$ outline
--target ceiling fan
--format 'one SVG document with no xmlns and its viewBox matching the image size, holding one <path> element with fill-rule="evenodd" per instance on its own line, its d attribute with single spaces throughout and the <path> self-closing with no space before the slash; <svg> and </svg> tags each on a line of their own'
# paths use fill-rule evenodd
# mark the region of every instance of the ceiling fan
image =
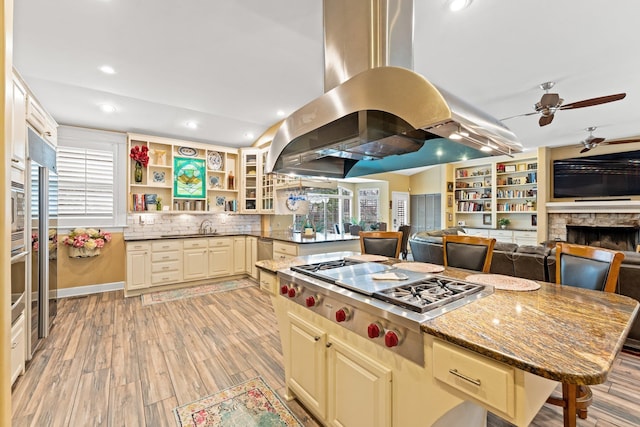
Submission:
<svg viewBox="0 0 640 427">
<path fill-rule="evenodd" d="M 598 137 L 594 137 L 593 133 L 596 129 L 596 127 L 589 127 L 585 130 L 589 132 L 589 136 L 584 140 L 580 142 L 584 146 L 580 153 L 584 153 L 589 151 L 594 148 L 603 143 L 606 145 L 621 144 L 627 143 L 640 142 L 640 138 L 634 138 L 621 140 L 607 141 L 605 143 L 605 138 Z"/>
<path fill-rule="evenodd" d="M 556 93 L 548 93 L 554 86 L 556 82 L 544 82 L 538 86 L 545 91 L 540 100 L 534 106 L 535 111 L 533 112 L 508 117 L 501 120 L 505 120 L 517 117 L 528 116 L 536 114 L 541 114 L 539 121 L 539 126 L 545 126 L 551 123 L 557 110 L 563 110 L 581 108 L 617 101 L 625 98 L 626 93 L 622 93 L 594 98 L 588 99 L 567 104 L 562 104 L 564 100 Z"/>
</svg>

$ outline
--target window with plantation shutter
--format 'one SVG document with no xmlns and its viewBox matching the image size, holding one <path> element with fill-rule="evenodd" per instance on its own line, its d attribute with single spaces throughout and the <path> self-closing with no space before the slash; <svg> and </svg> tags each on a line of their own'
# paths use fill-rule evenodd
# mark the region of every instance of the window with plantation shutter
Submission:
<svg viewBox="0 0 640 427">
<path fill-rule="evenodd" d="M 66 147 L 59 147 L 57 155 L 58 179 L 58 211 L 60 217 L 76 216 L 95 217 L 112 217 L 114 213 L 113 197 L 114 193 L 114 153 L 109 151 Z"/>
<path fill-rule="evenodd" d="M 75 227 L 82 226 L 100 227 L 121 226 L 126 223 L 125 183 L 126 135 L 117 133 L 70 127 L 60 127 L 58 136 L 57 165 L 58 204 L 59 224 L 63 226 Z"/>
</svg>

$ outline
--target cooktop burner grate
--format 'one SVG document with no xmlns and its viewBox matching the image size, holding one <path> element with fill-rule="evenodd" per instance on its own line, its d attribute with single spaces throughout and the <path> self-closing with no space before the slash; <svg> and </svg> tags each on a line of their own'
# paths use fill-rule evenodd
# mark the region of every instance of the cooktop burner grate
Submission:
<svg viewBox="0 0 640 427">
<path fill-rule="evenodd" d="M 450 279 L 443 277 L 434 276 L 427 279 L 412 283 L 399 286 L 374 293 L 374 297 L 419 313 L 423 313 L 435 309 L 483 290 L 484 286 Z"/>
</svg>

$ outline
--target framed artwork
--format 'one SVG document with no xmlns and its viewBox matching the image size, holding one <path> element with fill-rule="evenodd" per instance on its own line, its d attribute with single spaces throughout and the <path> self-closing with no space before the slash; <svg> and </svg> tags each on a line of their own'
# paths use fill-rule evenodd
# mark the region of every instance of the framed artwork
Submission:
<svg viewBox="0 0 640 427">
<path fill-rule="evenodd" d="M 484 204 L 484 210 L 486 211 L 490 211 L 491 209 L 491 202 L 489 201 L 485 201 Z"/>
<path fill-rule="evenodd" d="M 206 186 L 205 186 L 206 172 L 205 159 L 188 158 L 174 157 L 174 197 L 179 198 L 198 198 L 203 199 L 206 195 Z"/>
<path fill-rule="evenodd" d="M 505 165 L 505 172 L 515 172 L 516 170 L 516 165 Z"/>
<path fill-rule="evenodd" d="M 483 225 L 491 225 L 491 214 L 484 214 L 483 217 Z"/>
<path fill-rule="evenodd" d="M 447 192 L 453 192 L 453 182 L 447 182 Z"/>
<path fill-rule="evenodd" d="M 447 207 L 452 207 L 453 205 L 453 197 L 452 195 L 448 195 L 447 198 Z"/>
<path fill-rule="evenodd" d="M 447 218 L 448 222 L 452 222 L 453 221 L 453 217 L 452 213 L 448 213 L 447 216 Z"/>
</svg>

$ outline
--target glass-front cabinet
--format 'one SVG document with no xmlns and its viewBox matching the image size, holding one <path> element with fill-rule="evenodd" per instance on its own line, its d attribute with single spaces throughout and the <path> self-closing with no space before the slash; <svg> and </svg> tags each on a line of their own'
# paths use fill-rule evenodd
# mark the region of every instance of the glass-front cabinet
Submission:
<svg viewBox="0 0 640 427">
<path fill-rule="evenodd" d="M 259 149 L 251 148 L 240 150 L 241 154 L 242 185 L 240 191 L 240 211 L 243 213 L 258 213 L 259 209 L 258 201 L 259 199 L 259 187 L 260 179 L 259 174 L 260 170 L 259 165 L 259 158 L 261 161 L 261 154 Z"/>
<path fill-rule="evenodd" d="M 128 134 L 128 147 L 129 161 L 127 165 L 128 203 L 128 212 L 155 211 L 187 211 L 192 212 L 221 211 L 238 211 L 238 190 L 235 178 L 237 173 L 238 154 L 236 149 L 192 142 L 142 135 Z"/>
</svg>

